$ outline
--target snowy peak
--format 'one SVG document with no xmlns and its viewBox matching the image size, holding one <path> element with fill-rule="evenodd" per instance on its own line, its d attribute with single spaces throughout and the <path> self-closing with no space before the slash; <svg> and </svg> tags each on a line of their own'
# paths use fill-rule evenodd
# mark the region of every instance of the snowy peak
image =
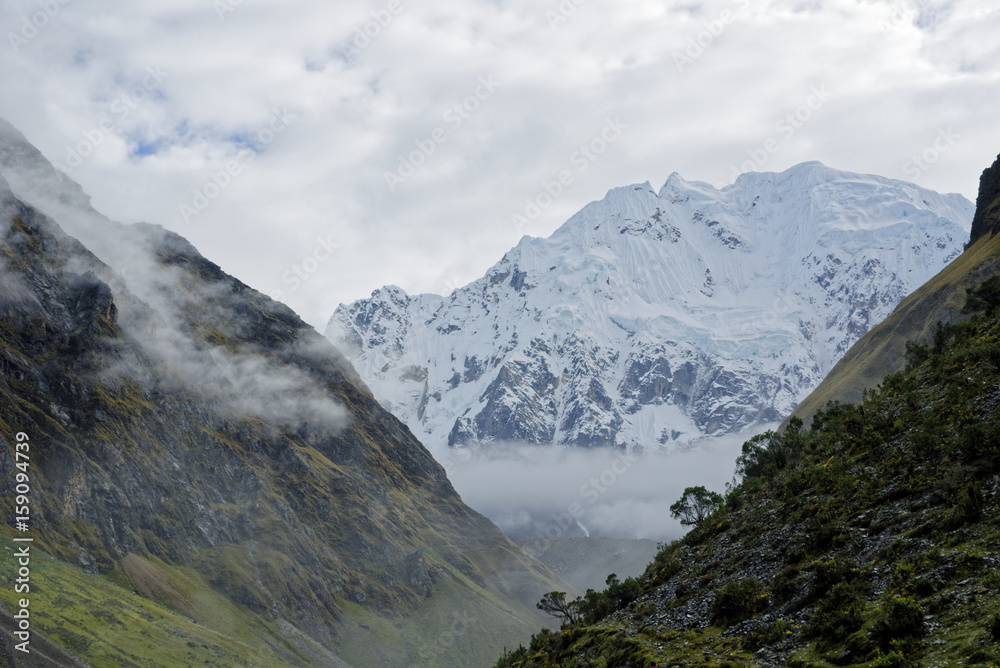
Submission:
<svg viewBox="0 0 1000 668">
<path fill-rule="evenodd" d="M 369 299 L 336 309 L 326 335 L 343 348 L 378 398 L 431 446 L 474 446 L 504 440 L 562 444 L 672 447 L 708 434 L 727 433 L 783 416 L 808 393 L 854 341 L 961 251 L 973 213 L 972 204 L 959 195 L 943 195 L 896 180 L 842 172 L 811 161 L 781 173 L 747 173 L 722 190 L 672 174 L 657 193 L 648 182 L 611 189 L 603 199 L 585 206 L 547 239 L 525 237 L 481 278 L 443 298 L 431 295 L 408 296 L 394 286 L 376 291 Z"/>
</svg>

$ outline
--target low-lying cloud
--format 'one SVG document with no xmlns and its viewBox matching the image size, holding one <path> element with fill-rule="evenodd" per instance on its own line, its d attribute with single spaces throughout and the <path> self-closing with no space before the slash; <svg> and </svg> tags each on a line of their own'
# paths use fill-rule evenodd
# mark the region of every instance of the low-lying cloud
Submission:
<svg viewBox="0 0 1000 668">
<path fill-rule="evenodd" d="M 197 254 L 193 247 L 155 226 L 120 226 L 93 210 L 78 186 L 62 176 L 13 131 L 0 125 L 0 143 L 5 143 L 6 155 L 0 155 L 3 180 L 0 184 L 0 212 L 9 219 L 15 207 L 14 196 L 45 215 L 88 250 L 67 244 L 64 270 L 69 277 L 92 273 L 111 287 L 118 310 L 120 327 L 141 343 L 145 357 L 159 368 L 161 379 L 178 381 L 184 389 L 198 391 L 205 400 L 221 403 L 230 410 L 284 425 L 341 429 L 350 423 L 350 412 L 334 398 L 322 382 L 249 341 L 254 325 L 248 315 L 256 298 L 252 293 L 237 294 L 230 279 L 215 280 L 162 261 L 157 255 L 170 252 Z M 135 380 L 143 370 L 141 361 L 131 357 L 114 362 L 109 359 L 100 379 L 111 384 L 123 378 Z M 10 299 L 20 294 L 8 272 L 0 272 L 0 283 Z M 329 345 L 325 351 L 299 350 L 308 355 L 320 355 L 339 363 L 339 354 Z M 90 254 L 106 264 L 103 268 Z M 259 308 L 281 307 L 264 304 Z"/>
<path fill-rule="evenodd" d="M 720 493 L 731 479 L 743 441 L 776 425 L 765 425 L 740 435 L 703 439 L 690 449 L 669 453 L 651 451 L 597 450 L 509 444 L 478 452 L 462 450 L 437 453 L 455 487 L 467 504 L 491 519 L 511 538 L 580 536 L 672 540 L 686 531 L 669 513 L 669 506 L 679 499 L 686 487 L 702 485 Z"/>
</svg>

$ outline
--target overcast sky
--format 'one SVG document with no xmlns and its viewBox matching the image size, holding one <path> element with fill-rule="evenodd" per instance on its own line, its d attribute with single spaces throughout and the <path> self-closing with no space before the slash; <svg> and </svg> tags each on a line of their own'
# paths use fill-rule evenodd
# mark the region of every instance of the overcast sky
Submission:
<svg viewBox="0 0 1000 668">
<path fill-rule="evenodd" d="M 470 0 L 444 3 L 431 0 L 3 0 L 0 113 L 86 189 L 97 209 L 117 220 L 157 222 L 184 235 L 223 268 L 261 291 L 277 294 L 321 330 L 335 307 L 391 282 L 410 292 L 446 292 L 481 275 L 524 235 L 546 236 L 577 210 L 613 187 L 648 180 L 658 189 L 671 172 L 722 187 L 743 170 L 779 171 L 806 160 L 819 160 L 833 167 L 903 179 L 975 199 L 979 174 L 1000 153 L 1000 14 L 997 0 Z"/>
</svg>

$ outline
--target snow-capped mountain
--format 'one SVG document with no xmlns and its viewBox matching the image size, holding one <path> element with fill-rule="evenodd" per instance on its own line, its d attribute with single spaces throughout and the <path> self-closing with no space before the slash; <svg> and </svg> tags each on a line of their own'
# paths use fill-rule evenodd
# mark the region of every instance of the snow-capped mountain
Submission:
<svg viewBox="0 0 1000 668">
<path fill-rule="evenodd" d="M 658 193 L 647 183 L 612 189 L 603 200 L 589 204 L 546 239 L 525 237 L 481 278 L 449 295 L 409 295 L 392 285 L 375 291 L 370 298 L 337 307 L 325 333 L 347 355 L 377 398 L 432 449 L 503 441 L 584 446 L 674 447 L 706 435 L 721 435 L 785 417 L 819 382 L 853 342 L 888 315 L 901 299 L 925 282 L 961 252 L 975 208 L 961 195 L 943 195 L 898 180 L 843 172 L 810 161 L 780 173 L 747 173 L 722 190 L 672 174 Z"/>
</svg>

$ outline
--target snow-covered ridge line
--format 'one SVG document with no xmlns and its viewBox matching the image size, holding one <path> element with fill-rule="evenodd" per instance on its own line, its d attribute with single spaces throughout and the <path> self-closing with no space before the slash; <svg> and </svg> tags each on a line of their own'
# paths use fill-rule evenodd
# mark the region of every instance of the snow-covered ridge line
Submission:
<svg viewBox="0 0 1000 668">
<path fill-rule="evenodd" d="M 582 209 L 547 239 L 525 237 L 481 278 L 447 296 L 409 295 L 393 285 L 374 291 L 371 297 L 336 309 L 325 334 L 344 351 L 381 402 L 405 422 L 431 449 L 509 441 L 587 446 L 673 447 L 703 436 L 737 432 L 753 424 L 781 419 L 812 389 L 856 340 L 889 314 L 896 304 L 962 252 L 975 207 L 961 195 L 942 195 L 902 181 L 838 171 L 812 161 L 779 173 L 747 173 L 722 190 L 672 174 L 657 193 L 648 182 L 617 188 Z"/>
</svg>

